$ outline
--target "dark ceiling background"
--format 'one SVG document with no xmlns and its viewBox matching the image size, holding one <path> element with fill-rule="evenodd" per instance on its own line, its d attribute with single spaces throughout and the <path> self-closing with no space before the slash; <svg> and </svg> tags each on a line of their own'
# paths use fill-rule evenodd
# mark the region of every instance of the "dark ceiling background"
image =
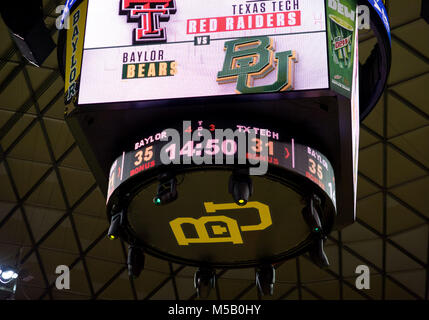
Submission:
<svg viewBox="0 0 429 320">
<path fill-rule="evenodd" d="M 12 41 L 5 25 L 0 21 L 0 264 L 18 264 L 21 271 L 15 299 L 195 299 L 192 281 L 194 269 L 147 257 L 146 268 L 138 280 L 129 281 L 126 269 L 126 245 L 118 241 L 110 241 L 105 238 L 108 226 L 105 214 L 105 200 L 63 119 L 63 82 L 59 73 L 55 51 L 39 69 L 26 63 Z M 389 0 L 388 8 L 392 26 L 393 65 L 387 90 L 379 104 L 362 125 L 361 134 L 357 222 L 344 230 L 332 233 L 325 249 L 332 265 L 328 270 L 320 270 L 305 256 L 284 263 L 278 268 L 274 299 L 428 299 L 429 289 L 429 229 L 428 225 L 429 211 L 428 195 L 429 185 L 429 26 L 420 16 L 421 0 Z M 218 287 L 212 294 L 211 299 L 257 299 L 253 270 L 218 270 Z M 66 264 L 71 267 L 71 290 L 60 291 L 55 288 L 55 266 Z M 371 267 L 371 289 L 362 291 L 355 288 L 355 268 L 362 264 Z M 64 1 L 44 0 L 45 21 L 56 41 L 55 8 Z M 361 32 L 361 59 L 367 56 L 375 41 L 370 33 Z"/>
</svg>

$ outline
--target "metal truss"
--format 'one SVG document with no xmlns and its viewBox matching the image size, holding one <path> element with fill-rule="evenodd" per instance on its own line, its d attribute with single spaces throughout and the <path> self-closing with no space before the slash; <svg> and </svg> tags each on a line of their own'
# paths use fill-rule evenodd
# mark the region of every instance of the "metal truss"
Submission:
<svg viewBox="0 0 429 320">
<path fill-rule="evenodd" d="M 75 219 L 76 209 L 98 189 L 94 183 L 72 204 L 69 199 L 66 185 L 60 171 L 62 164 L 77 147 L 75 142 L 56 159 L 53 146 L 45 122 L 46 115 L 56 103 L 63 98 L 64 89 L 59 90 L 47 104 L 40 105 L 40 97 L 51 88 L 60 75 L 59 70 L 41 66 L 50 74 L 36 89 L 32 85 L 26 63 L 15 46 L 11 46 L 0 58 L 0 73 L 8 63 L 12 63 L 12 57 L 17 54 L 20 61 L 13 61 L 16 65 L 4 78 L 0 85 L 1 95 L 19 75 L 23 75 L 30 96 L 0 128 L 0 143 L 30 109 L 34 107 L 36 114 L 33 120 L 28 124 L 11 144 L 5 150 L 0 144 L 0 165 L 4 166 L 7 178 L 16 199 L 11 209 L 0 221 L 0 234 L 10 218 L 20 214 L 31 243 L 31 248 L 19 261 L 20 265 L 25 264 L 35 254 L 45 288 L 40 296 L 31 296 L 30 299 L 54 299 L 55 282 L 50 281 L 40 253 L 44 243 L 65 220 L 69 220 L 78 251 L 78 257 L 68 266 L 71 270 L 81 263 L 84 271 L 84 279 L 79 279 L 88 283 L 89 299 L 99 299 L 106 290 L 126 271 L 127 249 L 125 243 L 121 242 L 122 262 L 115 273 L 96 291 L 94 286 L 87 262 L 92 249 L 105 237 L 107 229 L 100 233 L 85 250 L 82 244 Z M 380 267 L 351 248 L 343 240 L 344 233 L 340 231 L 336 232 L 336 237 L 330 236 L 329 240 L 338 248 L 338 273 L 328 269 L 323 271 L 339 283 L 338 299 L 343 300 L 345 287 L 352 290 L 363 299 L 371 300 L 375 299 L 364 291 L 356 289 L 353 279 L 344 277 L 344 252 L 348 253 L 377 272 L 382 277 L 381 295 L 379 299 L 386 300 L 386 282 L 390 281 L 409 294 L 412 298 L 428 300 L 429 288 L 429 242 L 427 246 L 427 256 L 425 262 L 393 240 L 387 231 L 388 211 L 387 198 L 391 198 L 420 219 L 428 228 L 428 242 L 429 240 L 429 216 L 394 194 L 391 190 L 404 184 L 388 187 L 388 148 L 392 149 L 425 172 L 425 176 L 415 179 L 422 179 L 429 176 L 429 167 L 393 143 L 387 132 L 389 107 L 387 97 L 391 96 L 427 121 L 429 120 L 429 114 L 398 93 L 396 89 L 398 85 L 429 75 L 428 70 L 414 76 L 389 85 L 384 96 L 384 103 L 381 107 L 383 112 L 383 131 L 381 135 L 363 123 L 362 129 L 378 141 L 361 149 L 364 150 L 378 144 L 382 144 L 382 158 L 383 168 L 381 184 L 363 173 L 359 172 L 361 178 L 377 189 L 377 192 L 360 198 L 359 202 L 380 192 L 382 196 L 382 233 L 368 223 L 358 218 L 356 223 L 370 232 L 376 237 L 382 240 L 382 263 Z M 26 193 L 21 196 L 9 164 L 10 154 L 36 124 L 40 126 L 47 149 L 51 165 Z M 26 202 L 31 196 L 46 180 L 53 173 L 56 179 L 65 208 L 61 217 L 36 242 L 25 206 Z M 425 279 L 420 280 L 425 283 L 425 293 L 423 297 L 387 272 L 387 245 L 392 246 L 420 266 L 422 270 L 426 270 Z M 299 300 L 303 299 L 303 292 L 322 301 L 325 297 L 311 288 L 311 284 L 302 281 L 302 261 L 310 261 L 308 255 L 295 258 L 296 282 L 287 290 L 276 295 L 279 300 L 286 299 L 296 292 Z M 171 298 L 176 300 L 185 299 L 191 300 L 196 299 L 196 293 L 186 298 L 177 285 L 177 279 L 186 267 L 168 263 L 169 272 L 143 299 L 148 300 L 154 297 L 167 284 L 171 282 L 174 294 Z M 396 35 L 394 32 L 421 19 L 415 19 L 392 28 L 392 41 L 429 66 L 429 57 Z M 253 282 L 249 279 L 234 299 L 237 300 L 245 298 L 252 290 L 256 290 Z M 55 17 L 54 9 L 65 1 L 51 0 L 45 7 L 45 16 L 51 18 Z M 130 286 L 133 298 L 137 300 L 139 295 L 134 280 L 130 279 Z M 218 284 L 215 291 L 216 299 L 221 300 L 223 288 Z M 218 270 L 216 278 L 221 279 L 228 270 Z M 54 25 L 51 29 L 52 36 L 56 31 Z M 280 263 L 276 268 L 283 268 Z M 118 291 L 118 299 L 122 296 Z M 369 41 L 370 37 L 362 41 Z"/>
</svg>

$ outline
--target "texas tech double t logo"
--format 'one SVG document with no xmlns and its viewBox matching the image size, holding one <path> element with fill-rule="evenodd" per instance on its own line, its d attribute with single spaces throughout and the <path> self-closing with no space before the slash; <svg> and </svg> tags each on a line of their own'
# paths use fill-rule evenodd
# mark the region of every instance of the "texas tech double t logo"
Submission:
<svg viewBox="0 0 429 320">
<path fill-rule="evenodd" d="M 138 23 L 138 28 L 134 29 L 133 36 L 133 44 L 149 44 L 166 42 L 167 38 L 166 28 L 160 26 L 160 22 L 168 22 L 171 14 L 176 14 L 176 5 L 175 0 L 120 0 L 120 14 L 128 16 L 128 22 Z"/>
</svg>

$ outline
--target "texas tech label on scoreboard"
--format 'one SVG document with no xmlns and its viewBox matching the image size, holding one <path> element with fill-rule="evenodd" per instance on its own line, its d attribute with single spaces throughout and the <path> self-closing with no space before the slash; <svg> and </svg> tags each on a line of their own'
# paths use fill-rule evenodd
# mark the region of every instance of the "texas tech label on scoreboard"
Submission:
<svg viewBox="0 0 429 320">
<path fill-rule="evenodd" d="M 79 99 L 80 104 L 132 101 L 272 92 L 296 90 L 324 89 L 329 87 L 326 35 L 325 0 L 274 0 L 270 1 L 220 0 L 89 0 Z"/>
</svg>

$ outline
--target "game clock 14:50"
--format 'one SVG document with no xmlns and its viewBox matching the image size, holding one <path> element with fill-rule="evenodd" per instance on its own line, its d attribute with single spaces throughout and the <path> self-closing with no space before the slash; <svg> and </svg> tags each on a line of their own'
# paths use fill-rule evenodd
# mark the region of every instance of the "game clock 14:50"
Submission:
<svg viewBox="0 0 429 320">
<path fill-rule="evenodd" d="M 217 156 L 218 161 L 223 160 L 223 156 L 233 157 L 241 154 L 239 151 L 239 142 L 233 139 L 227 139 L 223 140 L 217 139 L 207 139 L 207 141 L 201 142 L 187 141 L 181 149 L 179 144 L 173 143 L 164 149 L 167 154 L 169 159 L 173 161 L 183 157 L 193 158 L 194 162 L 198 156 L 199 157 L 210 159 Z M 264 159 L 270 163 L 278 164 L 278 159 L 274 157 L 274 141 L 262 142 L 262 140 L 258 138 L 252 138 L 250 147 L 247 153 L 246 148 L 242 149 L 244 151 L 242 158 L 248 158 L 251 154 L 255 154 L 262 160 L 263 154 L 267 154 Z M 263 151 L 265 147 L 267 150 Z"/>
</svg>

